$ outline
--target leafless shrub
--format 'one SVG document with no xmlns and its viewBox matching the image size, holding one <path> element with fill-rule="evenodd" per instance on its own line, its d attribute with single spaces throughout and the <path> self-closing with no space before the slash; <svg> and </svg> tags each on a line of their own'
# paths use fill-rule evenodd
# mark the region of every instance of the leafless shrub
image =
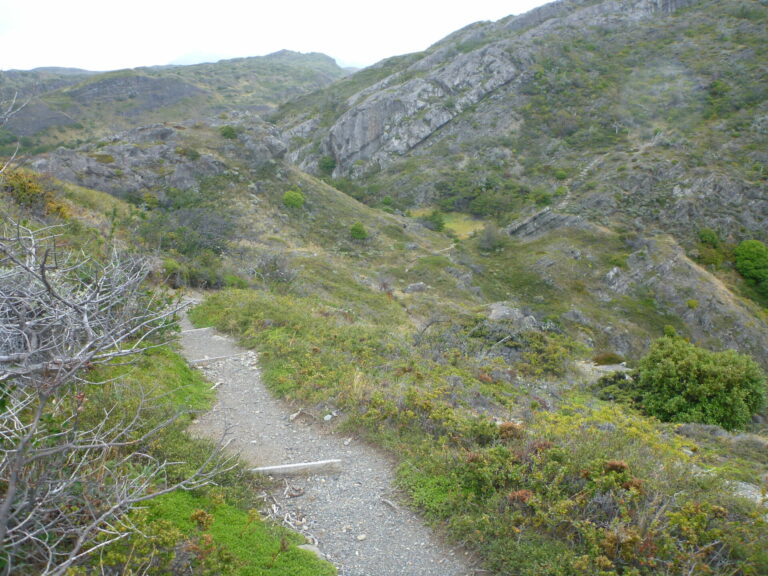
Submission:
<svg viewBox="0 0 768 576">
<path fill-rule="evenodd" d="M 253 274 L 263 282 L 267 283 L 271 282 L 286 283 L 291 284 L 299 273 L 291 266 L 289 258 L 285 254 L 277 252 L 265 252 L 257 256 L 254 263 Z"/>
<path fill-rule="evenodd" d="M 0 455 L 0 552 L 0 571 L 6 574 L 17 573 L 62 574 L 81 558 L 132 532 L 124 513 L 141 502 L 179 488 L 188 489 L 209 483 L 224 464 L 216 453 L 186 481 L 168 484 L 165 477 L 172 463 L 159 461 L 143 450 L 149 438 L 173 421 L 174 417 L 148 428 L 141 417 L 150 406 L 148 398 L 139 394 L 138 405 L 129 413 L 117 413 L 120 407 L 106 408 L 100 418 L 85 421 L 80 415 L 90 389 L 100 384 L 89 379 L 89 372 L 94 366 L 118 361 L 163 344 L 163 337 L 172 326 L 179 306 L 164 300 L 143 287 L 149 269 L 142 260 L 114 254 L 104 263 L 66 253 L 57 247 L 58 228 L 51 226 L 34 230 L 7 219 L 0 233 Z"/>
</svg>

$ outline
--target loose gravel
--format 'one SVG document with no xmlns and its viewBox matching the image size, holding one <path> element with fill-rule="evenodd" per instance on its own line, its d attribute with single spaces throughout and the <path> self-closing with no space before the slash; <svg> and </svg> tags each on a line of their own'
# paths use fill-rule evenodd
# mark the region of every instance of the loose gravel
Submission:
<svg viewBox="0 0 768 576">
<path fill-rule="evenodd" d="M 229 446 L 255 467 L 341 459 L 340 470 L 278 479 L 266 503 L 271 515 L 306 536 L 309 548 L 336 565 L 340 576 L 467 576 L 483 572 L 473 569 L 471 559 L 464 551 L 449 547 L 425 525 L 418 515 L 404 505 L 394 483 L 393 465 L 384 454 L 353 437 L 342 437 L 333 433 L 333 414 L 310 414 L 273 398 L 261 382 L 257 354 L 238 347 L 233 341 L 210 328 L 194 329 L 185 320 L 181 340 L 183 353 L 191 364 L 199 368 L 216 389 L 217 401 L 212 410 L 198 418 L 190 428 L 193 434 L 219 440 L 224 433 L 230 441 Z"/>
</svg>

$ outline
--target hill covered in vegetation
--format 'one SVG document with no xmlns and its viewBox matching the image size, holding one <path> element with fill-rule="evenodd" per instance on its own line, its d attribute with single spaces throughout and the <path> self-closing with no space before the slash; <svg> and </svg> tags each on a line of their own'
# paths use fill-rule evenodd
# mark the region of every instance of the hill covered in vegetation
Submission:
<svg viewBox="0 0 768 576">
<path fill-rule="evenodd" d="M 4 173 L 7 201 L 39 218 L 42 213 L 123 241 L 153 258 L 156 283 L 217 289 L 191 314 L 195 321 L 235 334 L 244 345 L 259 350 L 265 380 L 275 393 L 301 405 L 336 413 L 345 430 L 365 437 L 397 456 L 401 486 L 424 515 L 481 556 L 487 569 L 499 574 L 760 574 L 768 570 L 765 542 L 766 413 L 768 228 L 766 33 L 768 6 L 758 1 L 564 0 L 500 22 L 472 24 L 420 53 L 396 57 L 345 77 L 322 57 L 280 53 L 264 59 L 87 76 L 77 71 L 42 71 L 51 89 L 39 100 L 57 112 L 85 98 L 80 128 L 47 129 L 39 141 L 71 145 L 24 158 L 47 195 L 30 196 L 23 180 Z M 123 102 L 111 97 L 110 86 L 123 95 L 128 85 L 137 95 Z M 24 125 L 23 109 L 6 128 L 8 134 Z"/>
</svg>

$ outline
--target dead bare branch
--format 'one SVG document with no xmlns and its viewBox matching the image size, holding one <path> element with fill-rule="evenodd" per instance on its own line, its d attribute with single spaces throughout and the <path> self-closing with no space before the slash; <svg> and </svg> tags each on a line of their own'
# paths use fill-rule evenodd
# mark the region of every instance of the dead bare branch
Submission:
<svg viewBox="0 0 768 576">
<path fill-rule="evenodd" d="M 0 231 L 0 467 L 0 573 L 63 574 L 77 562 L 131 532 L 124 513 L 144 501 L 178 489 L 192 489 L 212 483 L 219 472 L 233 465 L 217 450 L 191 475 L 179 482 L 169 480 L 169 474 L 178 463 L 158 460 L 145 449 L 153 437 L 176 420 L 175 414 L 147 426 L 146 414 L 156 409 L 156 397 L 139 390 L 124 390 L 136 399 L 134 411 L 127 413 L 117 404 L 105 408 L 96 421 L 84 421 L 80 412 L 89 390 L 104 383 L 91 381 L 88 376 L 94 366 L 133 356 L 163 344 L 173 332 L 175 317 L 183 305 L 148 291 L 143 284 L 150 269 L 143 260 L 113 251 L 104 263 L 65 252 L 58 246 L 59 231 L 54 225 L 35 229 L 5 217 L 5 226 Z"/>
</svg>

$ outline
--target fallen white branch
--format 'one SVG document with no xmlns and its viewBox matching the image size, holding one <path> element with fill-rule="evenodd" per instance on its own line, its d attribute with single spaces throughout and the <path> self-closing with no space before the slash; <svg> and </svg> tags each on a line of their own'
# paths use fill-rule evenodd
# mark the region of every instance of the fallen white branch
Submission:
<svg viewBox="0 0 768 576">
<path fill-rule="evenodd" d="M 258 467 L 250 470 L 263 475 L 278 476 L 289 476 L 316 473 L 328 473 L 341 471 L 341 459 L 329 459 L 319 461 L 280 465 Z"/>
</svg>

